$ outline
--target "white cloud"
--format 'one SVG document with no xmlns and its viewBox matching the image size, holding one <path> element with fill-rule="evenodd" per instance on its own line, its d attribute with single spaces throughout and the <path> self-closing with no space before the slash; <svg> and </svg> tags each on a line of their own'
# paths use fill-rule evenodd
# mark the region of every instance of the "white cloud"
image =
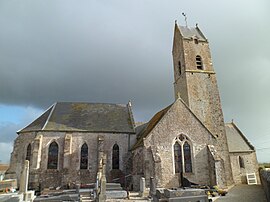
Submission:
<svg viewBox="0 0 270 202">
<path fill-rule="evenodd" d="M 27 106 L 24 111 L 19 118 L 20 122 L 16 123 L 10 122 L 1 123 L 0 126 L 0 160 L 3 162 L 8 162 L 10 158 L 10 154 L 12 150 L 14 141 L 17 136 L 16 132 L 26 126 L 38 117 L 42 112 L 40 109 L 37 109 L 30 106 Z"/>
</svg>

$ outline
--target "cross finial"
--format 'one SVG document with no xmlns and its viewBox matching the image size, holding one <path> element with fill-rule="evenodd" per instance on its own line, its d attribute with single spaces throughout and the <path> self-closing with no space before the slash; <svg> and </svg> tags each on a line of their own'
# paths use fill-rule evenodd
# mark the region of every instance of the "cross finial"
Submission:
<svg viewBox="0 0 270 202">
<path fill-rule="evenodd" d="M 185 19 L 186 27 L 188 27 L 187 18 L 187 17 L 186 13 L 182 12 L 182 16 L 183 15 Z"/>
</svg>

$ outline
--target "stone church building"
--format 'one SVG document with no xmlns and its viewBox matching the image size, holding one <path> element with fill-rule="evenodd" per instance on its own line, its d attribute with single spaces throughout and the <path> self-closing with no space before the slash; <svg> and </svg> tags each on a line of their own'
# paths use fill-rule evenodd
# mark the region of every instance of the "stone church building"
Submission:
<svg viewBox="0 0 270 202">
<path fill-rule="evenodd" d="M 96 179 L 97 169 L 101 154 L 106 154 L 106 177 L 109 182 L 120 180 L 128 183 L 134 190 L 138 189 L 140 177 L 145 177 L 148 187 L 150 177 L 154 177 L 157 187 L 179 187 L 179 173 L 192 182 L 205 185 L 217 185 L 225 187 L 234 183 L 246 183 L 245 179 L 246 173 L 258 173 L 258 167 L 255 150 L 239 129 L 234 123 L 225 124 L 221 104 L 216 75 L 212 63 L 208 40 L 197 26 L 192 28 L 175 24 L 172 55 L 173 55 L 175 101 L 154 115 L 149 122 L 136 126 L 133 116 L 131 103 L 122 104 L 81 103 L 59 102 L 54 104 L 39 117 L 30 124 L 18 132 L 18 136 L 15 141 L 9 168 L 6 174 L 6 178 L 20 179 L 21 172 L 25 160 L 30 160 L 30 173 L 29 186 L 35 189 L 39 188 L 65 186 L 76 183 L 83 184 L 94 183 Z"/>
</svg>

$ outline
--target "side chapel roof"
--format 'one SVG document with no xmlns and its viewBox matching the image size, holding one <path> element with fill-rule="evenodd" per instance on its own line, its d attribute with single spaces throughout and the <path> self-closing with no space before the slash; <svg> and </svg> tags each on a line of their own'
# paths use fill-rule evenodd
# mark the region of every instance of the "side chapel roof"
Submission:
<svg viewBox="0 0 270 202">
<path fill-rule="evenodd" d="M 46 111 L 39 117 L 30 124 L 21 130 L 17 132 L 18 134 L 26 132 L 41 131 L 63 131 L 70 132 L 74 131 L 83 132 L 104 132 L 127 133 L 135 133 L 134 122 L 130 104 L 125 105 L 123 104 L 115 104 L 93 103 L 60 102 L 57 102 Z"/>
<path fill-rule="evenodd" d="M 229 152 L 250 152 L 255 151 L 255 149 L 240 130 L 233 122 L 231 123 L 226 123 L 225 125 L 226 133 L 228 144 Z"/>
</svg>

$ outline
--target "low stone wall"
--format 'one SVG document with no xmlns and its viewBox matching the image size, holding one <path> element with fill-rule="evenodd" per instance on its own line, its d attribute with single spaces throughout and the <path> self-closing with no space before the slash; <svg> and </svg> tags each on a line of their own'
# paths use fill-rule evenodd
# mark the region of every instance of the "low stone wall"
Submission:
<svg viewBox="0 0 270 202">
<path fill-rule="evenodd" d="M 11 188 L 15 188 L 16 190 L 17 186 L 17 180 L 15 179 L 8 179 L 10 180 L 6 180 L 0 181 L 0 190 L 5 190 L 6 188 L 10 189 Z"/>
<path fill-rule="evenodd" d="M 267 199 L 267 201 L 270 201 L 270 170 L 262 170 L 264 169 L 260 170 L 260 173 L 261 183 L 264 189 Z"/>
</svg>

